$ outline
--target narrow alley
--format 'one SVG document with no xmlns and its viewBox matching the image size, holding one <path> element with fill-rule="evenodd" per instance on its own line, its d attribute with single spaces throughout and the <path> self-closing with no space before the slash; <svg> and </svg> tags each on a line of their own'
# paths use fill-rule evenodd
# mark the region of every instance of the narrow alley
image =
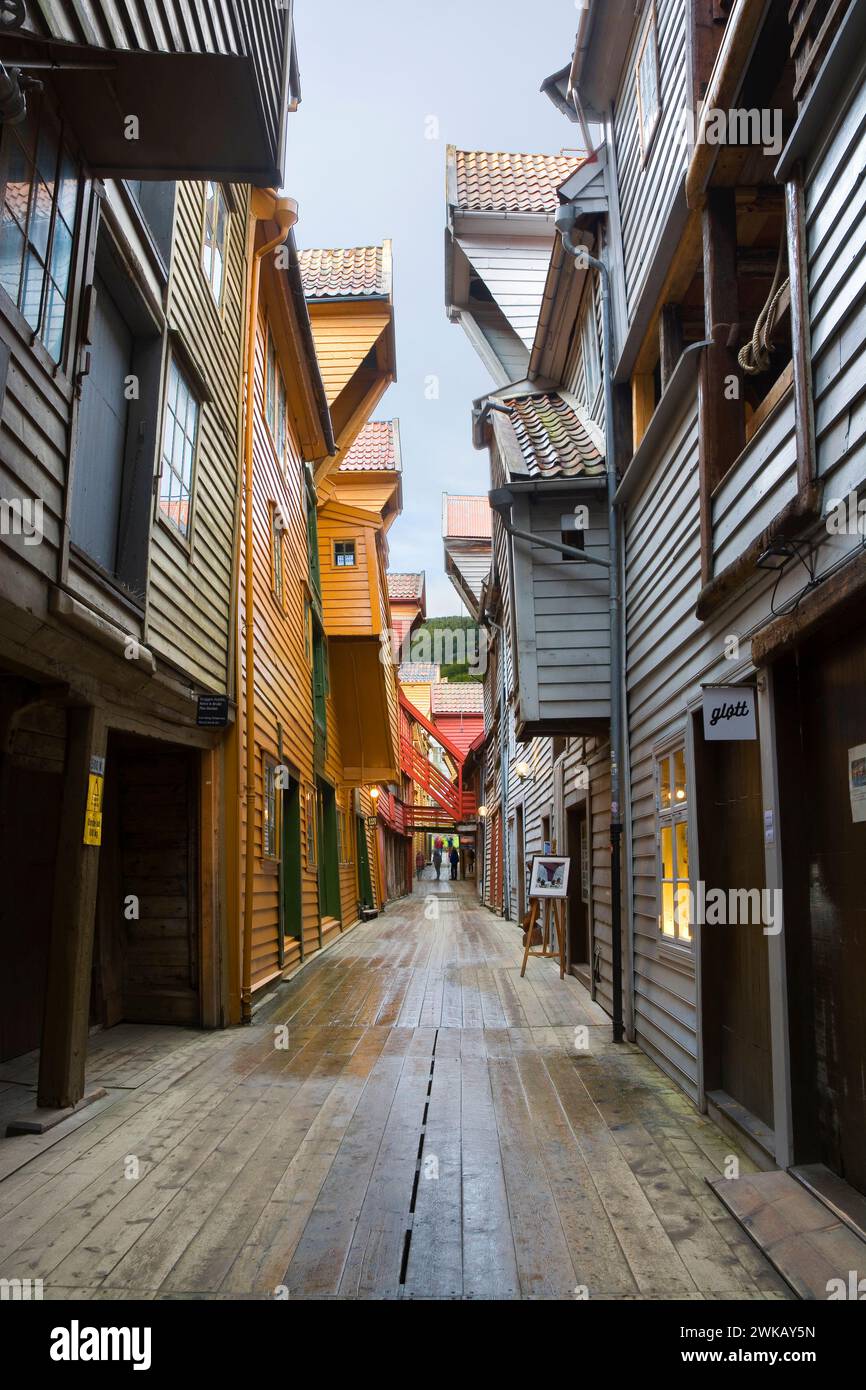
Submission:
<svg viewBox="0 0 866 1390">
<path fill-rule="evenodd" d="M 635 1047 L 611 1045 L 609 1020 L 574 977 L 560 983 L 552 962 L 532 958 L 522 981 L 519 931 L 478 905 L 472 886 L 425 879 L 382 917 L 357 927 L 300 975 L 265 998 L 250 1029 L 216 1034 L 128 1024 L 93 1036 L 87 1081 L 108 1091 L 98 1114 L 85 1111 L 46 1135 L 0 1140 L 0 1249 L 4 1274 L 43 1279 L 46 1298 L 232 1298 L 643 1299 L 786 1298 L 785 1286 L 706 1184 L 737 1151 Z M 0 1070 L 0 1101 L 13 1108 L 35 1075 L 33 1059 Z"/>
</svg>

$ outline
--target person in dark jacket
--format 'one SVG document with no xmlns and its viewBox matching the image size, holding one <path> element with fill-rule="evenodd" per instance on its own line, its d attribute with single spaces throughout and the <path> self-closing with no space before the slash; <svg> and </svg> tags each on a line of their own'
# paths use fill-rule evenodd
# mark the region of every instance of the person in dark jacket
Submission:
<svg viewBox="0 0 866 1390">
<path fill-rule="evenodd" d="M 440 849 L 436 848 L 433 855 L 433 863 L 435 870 L 437 880 L 439 881 L 442 862 L 442 854 Z"/>
<path fill-rule="evenodd" d="M 456 847 L 452 845 L 449 856 L 449 860 L 451 868 L 451 880 L 457 880 L 458 876 L 459 852 Z"/>
</svg>

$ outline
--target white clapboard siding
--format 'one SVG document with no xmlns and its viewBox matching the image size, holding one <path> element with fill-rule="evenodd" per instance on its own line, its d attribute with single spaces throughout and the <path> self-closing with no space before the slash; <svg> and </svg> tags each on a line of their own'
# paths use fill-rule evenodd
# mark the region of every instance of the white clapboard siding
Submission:
<svg viewBox="0 0 866 1390">
<path fill-rule="evenodd" d="M 862 177 L 866 161 L 866 84 L 859 85 L 847 107 L 828 120 L 826 139 L 816 142 L 819 152 L 805 172 L 807 246 L 818 474 L 831 479 L 834 496 L 843 496 L 866 476 L 864 445 L 866 438 L 866 350 L 866 180 Z"/>
<path fill-rule="evenodd" d="M 551 228 L 543 237 L 511 237 L 458 234 L 458 242 L 478 275 L 484 281 L 504 315 L 528 351 L 532 347 L 546 280 L 554 234 Z"/>
<path fill-rule="evenodd" d="M 486 345 L 487 350 L 499 365 L 499 373 L 493 373 L 497 386 L 525 380 L 529 365 L 529 351 L 496 304 L 482 305 L 473 304 L 471 315 Z"/>
<path fill-rule="evenodd" d="M 790 391 L 737 460 L 715 491 L 712 501 L 713 535 L 713 572 L 718 574 L 734 561 L 797 494 L 797 467 L 794 396 Z"/>
<path fill-rule="evenodd" d="M 623 251 L 623 266 L 629 322 L 633 319 L 644 282 L 665 229 L 668 214 L 686 169 L 686 146 L 683 138 L 686 97 L 686 4 L 681 0 L 656 0 L 661 88 L 661 116 L 646 162 L 642 164 L 638 117 L 635 69 L 645 21 L 637 26 L 615 105 L 614 126 Z"/>
<path fill-rule="evenodd" d="M 537 708 L 533 708 L 533 695 L 525 681 L 521 695 L 524 718 L 532 722 L 538 719 L 569 720 L 610 718 L 609 586 L 607 569 L 561 559 L 553 550 L 517 540 L 513 543 L 515 593 L 531 593 L 531 606 L 517 604 L 518 642 L 533 639 L 536 653 Z M 535 535 L 558 542 L 561 537 L 561 517 L 570 507 L 561 499 L 533 501 L 528 508 L 528 526 L 518 523 Z M 587 553 L 606 559 L 609 553 L 607 525 L 603 502 L 587 497 L 591 523 L 585 539 Z M 527 634 L 520 630 L 527 620 L 534 630 Z"/>
</svg>

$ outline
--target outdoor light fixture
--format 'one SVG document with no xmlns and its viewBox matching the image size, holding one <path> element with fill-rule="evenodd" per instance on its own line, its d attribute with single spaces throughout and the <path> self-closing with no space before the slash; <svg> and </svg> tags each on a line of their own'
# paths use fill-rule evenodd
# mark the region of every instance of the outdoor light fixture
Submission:
<svg viewBox="0 0 866 1390">
<path fill-rule="evenodd" d="M 782 570 L 786 563 L 796 555 L 796 548 L 790 542 L 776 542 L 767 548 L 760 556 L 757 561 L 757 567 L 766 570 Z"/>
<path fill-rule="evenodd" d="M 531 767 L 528 761 L 520 761 L 515 764 L 515 772 L 517 777 L 523 781 L 527 780 L 531 775 Z"/>
<path fill-rule="evenodd" d="M 380 794 L 380 790 L 378 786 L 374 786 L 370 788 L 370 793 L 371 799 L 375 802 L 379 798 Z"/>
<path fill-rule="evenodd" d="M 480 805 L 478 808 L 478 814 L 479 818 L 484 819 L 488 816 L 488 807 L 485 805 Z"/>
</svg>

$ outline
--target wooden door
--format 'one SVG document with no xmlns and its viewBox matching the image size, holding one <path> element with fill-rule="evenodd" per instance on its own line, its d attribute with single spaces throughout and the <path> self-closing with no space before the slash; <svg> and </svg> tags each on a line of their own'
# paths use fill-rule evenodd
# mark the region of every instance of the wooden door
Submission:
<svg viewBox="0 0 866 1390">
<path fill-rule="evenodd" d="M 117 846 L 105 860 L 116 863 L 116 872 L 100 875 L 97 921 L 113 923 L 115 939 L 106 951 L 104 930 L 99 935 L 103 964 L 116 957 L 120 976 L 120 1017 L 131 1022 L 194 1024 L 201 1022 L 198 875 L 198 753 L 145 740 L 108 739 L 103 836 L 106 846 Z M 112 977 L 104 979 L 104 997 L 110 1000 L 116 988 Z"/>
<path fill-rule="evenodd" d="M 567 904 L 568 956 L 569 968 L 587 981 L 590 956 L 589 931 L 589 874 L 587 809 L 585 804 L 567 810 L 567 849 L 570 859 L 569 883 Z"/>
<path fill-rule="evenodd" d="M 282 849 L 280 873 L 280 918 L 282 936 L 302 940 L 302 868 L 300 786 L 293 778 L 282 793 Z"/>
<path fill-rule="evenodd" d="M 84 379 L 79 418 L 73 487 L 72 540 L 108 572 L 113 574 L 116 566 L 128 418 L 127 379 L 132 369 L 133 335 L 102 278 L 97 275 L 94 282 L 97 297 L 95 310 L 90 372 Z"/>
<path fill-rule="evenodd" d="M 525 845 L 524 808 L 522 803 L 516 808 L 515 819 L 515 850 L 517 873 L 517 921 L 521 921 L 527 909 L 526 900 L 525 865 Z"/>
<path fill-rule="evenodd" d="M 757 920 L 701 925 L 702 995 L 705 1087 L 708 1092 L 720 1090 L 772 1129 L 773 1107 L 767 935 L 759 915 Z M 708 893 L 720 888 L 729 903 L 731 890 L 759 891 L 766 888 L 759 741 L 704 743 L 700 723 L 696 731 L 697 797 L 701 877 Z"/>
<path fill-rule="evenodd" d="M 786 863 L 786 933 L 789 944 L 789 1000 L 792 1034 L 792 1063 L 807 1080 L 794 1094 L 795 1140 L 800 1160 L 820 1161 L 862 1193 L 866 1188 L 866 820 L 855 819 L 856 792 L 866 777 L 862 748 L 866 743 L 866 627 L 833 636 L 800 652 L 791 684 L 779 692 L 797 716 L 800 747 L 796 750 L 801 794 L 782 803 L 788 820 L 800 823 L 799 844 L 783 840 Z M 790 960 L 794 940 L 799 948 L 796 962 Z M 799 869 L 801 892 L 797 894 L 795 876 Z"/>
</svg>

